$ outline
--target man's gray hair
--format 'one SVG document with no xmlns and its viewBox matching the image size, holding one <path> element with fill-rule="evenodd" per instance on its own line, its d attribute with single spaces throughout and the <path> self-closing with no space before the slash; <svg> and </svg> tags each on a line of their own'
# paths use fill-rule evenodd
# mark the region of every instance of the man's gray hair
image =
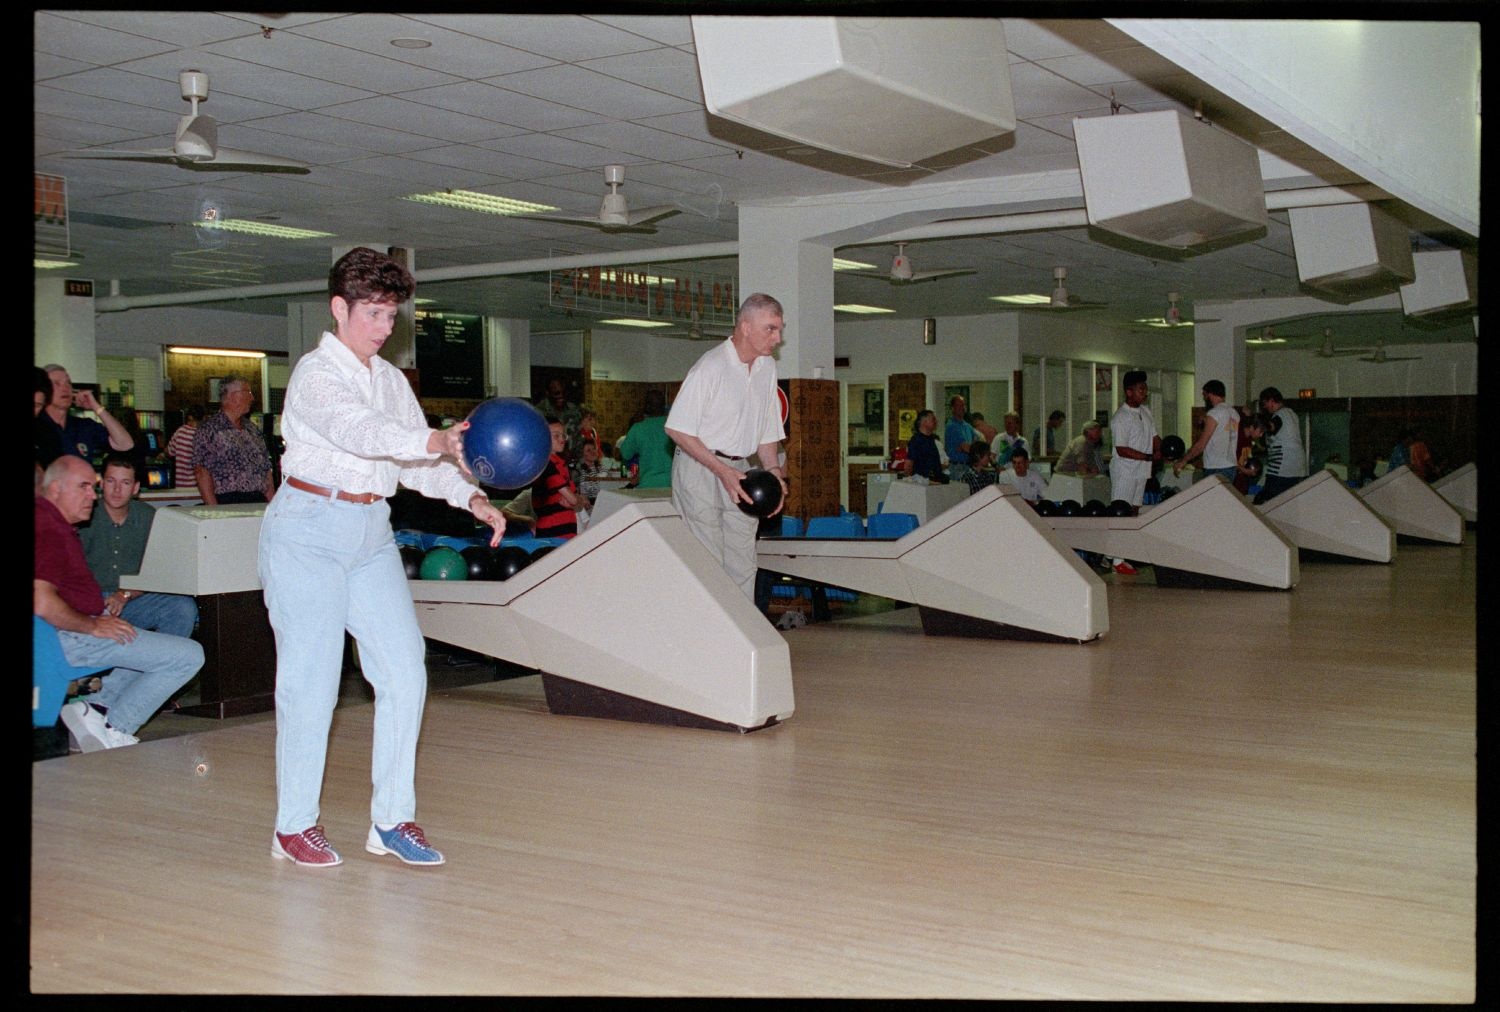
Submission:
<svg viewBox="0 0 1500 1012">
<path fill-rule="evenodd" d="M 768 311 L 784 318 L 784 311 L 781 303 L 773 297 L 765 293 L 757 292 L 748 296 L 742 303 L 736 315 L 736 325 L 747 318 L 751 313 L 761 311 Z"/>
</svg>

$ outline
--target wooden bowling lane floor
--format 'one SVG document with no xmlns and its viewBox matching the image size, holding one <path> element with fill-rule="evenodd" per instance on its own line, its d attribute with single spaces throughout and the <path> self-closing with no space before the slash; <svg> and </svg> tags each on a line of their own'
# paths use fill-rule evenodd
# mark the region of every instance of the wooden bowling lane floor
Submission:
<svg viewBox="0 0 1500 1012">
<path fill-rule="evenodd" d="M 343 706 L 335 717 L 322 819 L 345 864 L 330 870 L 301 869 L 271 858 L 274 723 L 248 722 L 33 765 L 30 984 L 34 992 L 840 996 L 1460 1002 L 1474 1001 L 1476 906 L 1475 538 L 1463 546 L 1402 546 L 1393 565 L 1307 564 L 1294 592 L 1165 590 L 1127 579 L 1109 580 L 1110 633 L 1089 645 L 924 638 L 910 609 L 789 630 L 798 710 L 788 723 L 747 736 L 548 715 L 536 675 L 432 692 L 420 751 L 418 818 L 450 863 L 420 870 L 366 854 L 370 706 Z"/>
</svg>

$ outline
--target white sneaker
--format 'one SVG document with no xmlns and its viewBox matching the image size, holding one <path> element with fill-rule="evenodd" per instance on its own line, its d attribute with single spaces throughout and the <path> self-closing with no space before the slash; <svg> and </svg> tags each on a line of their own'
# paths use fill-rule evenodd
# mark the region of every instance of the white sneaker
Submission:
<svg viewBox="0 0 1500 1012">
<path fill-rule="evenodd" d="M 103 714 L 82 699 L 64 705 L 60 715 L 72 738 L 82 752 L 89 752 L 137 744 L 139 738 L 111 727 Z"/>
</svg>

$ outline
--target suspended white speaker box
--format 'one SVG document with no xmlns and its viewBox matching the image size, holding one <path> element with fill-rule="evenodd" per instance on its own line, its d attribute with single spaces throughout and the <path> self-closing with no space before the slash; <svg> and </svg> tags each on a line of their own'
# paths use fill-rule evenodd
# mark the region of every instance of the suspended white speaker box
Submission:
<svg viewBox="0 0 1500 1012">
<path fill-rule="evenodd" d="M 1414 252 L 1415 280 L 1401 287 L 1400 292 L 1404 313 L 1409 316 L 1420 317 L 1467 310 L 1477 306 L 1477 262 L 1472 254 L 1458 249 Z"/>
<path fill-rule="evenodd" d="M 904 168 L 929 157 L 1016 130 L 1016 121 L 1009 79 L 1005 34 L 998 19 L 692 16 L 693 37 L 707 111 L 717 116 L 819 149 Z"/>
<path fill-rule="evenodd" d="M 1315 292 L 1339 300 L 1352 301 L 1392 293 L 1402 284 L 1411 282 L 1415 275 L 1408 226 L 1387 212 L 1367 203 L 1289 208 L 1290 223 L 1300 281 Z"/>
<path fill-rule="evenodd" d="M 1252 145 L 1209 124 L 1170 110 L 1075 119 L 1073 125 L 1089 223 L 1098 228 L 1149 244 L 1182 249 L 1265 230 L 1268 221 L 1257 149 Z"/>
</svg>

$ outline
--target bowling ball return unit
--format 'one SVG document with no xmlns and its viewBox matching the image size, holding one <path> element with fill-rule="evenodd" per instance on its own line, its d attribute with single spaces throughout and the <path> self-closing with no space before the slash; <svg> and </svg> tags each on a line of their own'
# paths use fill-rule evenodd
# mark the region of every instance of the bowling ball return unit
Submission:
<svg viewBox="0 0 1500 1012">
<path fill-rule="evenodd" d="M 1477 524 L 1478 485 L 1476 464 L 1469 462 L 1433 482 L 1430 487 L 1457 510 L 1466 523 Z"/>
<path fill-rule="evenodd" d="M 1457 508 L 1403 464 L 1357 490 L 1356 495 L 1393 526 L 1397 535 L 1450 544 L 1462 544 L 1465 518 Z"/>
<path fill-rule="evenodd" d="M 1333 471 L 1324 470 L 1308 477 L 1283 493 L 1253 508 L 1300 551 L 1380 563 L 1390 563 L 1394 559 L 1397 539 L 1393 527 L 1339 479 Z"/>
<path fill-rule="evenodd" d="M 809 581 L 877 595 L 917 605 L 926 634 L 1086 642 L 1100 636 L 1108 630 L 1106 586 L 1053 532 L 1017 493 L 992 486 L 965 498 L 898 539 L 843 539 L 761 538 L 757 543 L 758 563 L 762 569 Z M 980 550 L 987 545 L 1004 546 L 1004 554 Z"/>
<path fill-rule="evenodd" d="M 1197 482 L 1158 505 L 1142 506 L 1136 517 L 1040 517 L 1069 548 L 1148 563 L 1155 567 L 1158 587 L 1290 590 L 1300 579 L 1297 548 L 1221 477 L 1215 476 Z"/>
<path fill-rule="evenodd" d="M 691 533 L 668 501 L 629 502 L 503 582 L 409 580 L 420 629 L 428 638 L 539 670 L 550 711 L 557 713 L 746 732 L 774 725 L 794 712 L 789 649 L 785 641 Z"/>
</svg>

